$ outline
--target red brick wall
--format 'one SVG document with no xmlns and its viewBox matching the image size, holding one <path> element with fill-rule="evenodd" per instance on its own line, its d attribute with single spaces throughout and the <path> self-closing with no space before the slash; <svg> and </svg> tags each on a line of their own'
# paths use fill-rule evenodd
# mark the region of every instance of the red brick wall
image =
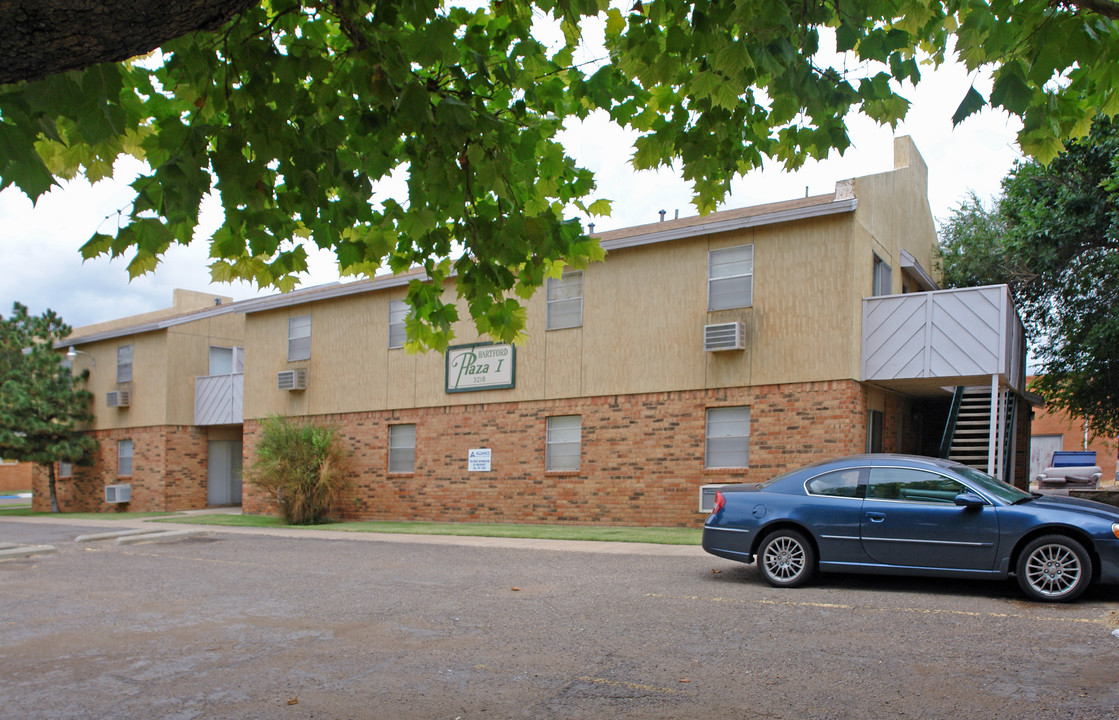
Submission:
<svg viewBox="0 0 1119 720">
<path fill-rule="evenodd" d="M 315 417 L 313 421 L 338 427 L 350 451 L 349 476 L 354 485 L 340 508 L 343 517 L 354 519 L 693 526 L 704 520 L 698 509 L 698 488 L 705 483 L 760 481 L 791 467 L 831 457 L 862 452 L 865 447 L 865 399 L 858 382 L 840 381 L 761 387 L 434 408 Z M 705 408 L 740 405 L 751 407 L 750 467 L 745 470 L 705 470 L 704 465 Z M 544 471 L 546 417 L 575 414 L 582 417 L 581 468 L 571 474 Z M 416 466 L 414 474 L 388 474 L 388 424 L 416 424 Z M 243 507 L 246 513 L 275 513 L 275 508 L 261 491 L 246 482 Z M 492 472 L 467 472 L 467 454 L 472 447 L 492 449 Z M 261 423 L 245 421 L 245 467 L 250 467 Z"/>
<path fill-rule="evenodd" d="M 0 464 L 0 493 L 19 492 L 25 492 L 32 488 L 32 463 L 21 462 L 13 464 Z"/>
<path fill-rule="evenodd" d="M 72 478 L 58 478 L 56 488 L 60 509 L 65 512 L 169 511 L 204 508 L 206 504 L 206 436 L 199 428 L 184 426 L 157 426 L 91 432 L 100 444 L 91 467 L 74 466 Z M 35 468 L 33 510 L 50 511 L 47 473 L 40 468 Z M 131 477 L 117 476 L 118 440 L 131 439 L 133 443 L 133 469 Z M 117 483 L 131 483 L 131 502 L 124 504 L 109 504 L 104 501 L 104 486 Z"/>
</svg>

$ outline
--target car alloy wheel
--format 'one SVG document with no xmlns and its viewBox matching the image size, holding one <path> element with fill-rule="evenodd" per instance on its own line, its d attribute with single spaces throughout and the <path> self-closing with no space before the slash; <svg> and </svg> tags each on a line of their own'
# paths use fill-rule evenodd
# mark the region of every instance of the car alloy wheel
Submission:
<svg viewBox="0 0 1119 720">
<path fill-rule="evenodd" d="M 765 538 L 759 552 L 759 567 L 764 578 L 771 584 L 777 587 L 796 587 L 804 584 L 812 578 L 816 570 L 816 562 L 814 549 L 805 537 L 797 531 L 781 528 Z"/>
<path fill-rule="evenodd" d="M 1019 585 L 1027 595 L 1037 600 L 1059 602 L 1070 601 L 1080 596 L 1086 589 L 1091 580 L 1092 566 L 1090 557 L 1085 549 L 1076 541 L 1063 536 L 1050 535 L 1035 539 L 1024 548 L 1019 558 L 1017 571 Z"/>
</svg>

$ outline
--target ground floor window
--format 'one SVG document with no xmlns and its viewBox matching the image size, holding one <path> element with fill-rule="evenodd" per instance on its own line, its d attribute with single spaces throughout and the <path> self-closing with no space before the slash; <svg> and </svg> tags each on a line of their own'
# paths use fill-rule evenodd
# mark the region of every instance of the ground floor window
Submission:
<svg viewBox="0 0 1119 720">
<path fill-rule="evenodd" d="M 712 469 L 735 468 L 748 468 L 749 453 L 750 407 L 707 408 L 706 422 L 705 467 Z"/>
<path fill-rule="evenodd" d="M 389 425 L 389 472 L 396 473 L 410 473 L 415 471 L 415 452 L 416 426 L 413 424 Z"/>
<path fill-rule="evenodd" d="M 580 469 L 581 449 L 581 416 L 555 416 L 546 418 L 546 447 L 545 470 L 550 471 L 576 471 Z"/>
<path fill-rule="evenodd" d="M 58 477 L 63 478 L 68 478 L 72 476 L 72 463 L 68 462 L 59 462 L 58 467 Z"/>
<path fill-rule="evenodd" d="M 126 477 L 131 476 L 133 472 L 133 444 L 132 440 L 120 440 L 118 443 L 118 466 L 117 475 Z"/>
<path fill-rule="evenodd" d="M 866 452 L 871 453 L 879 453 L 883 452 L 883 428 L 884 412 L 876 410 L 869 410 L 867 418 L 867 437 Z"/>
</svg>

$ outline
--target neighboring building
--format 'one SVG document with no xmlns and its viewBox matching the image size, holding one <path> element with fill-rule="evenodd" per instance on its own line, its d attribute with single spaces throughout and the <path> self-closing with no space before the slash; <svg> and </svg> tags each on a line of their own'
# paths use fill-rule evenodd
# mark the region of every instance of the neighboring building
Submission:
<svg viewBox="0 0 1119 720">
<path fill-rule="evenodd" d="M 1072 419 L 1063 411 L 1049 412 L 1043 407 L 1037 409 L 1031 424 L 1030 478 L 1033 479 L 1047 467 L 1052 466 L 1053 451 L 1095 451 L 1097 464 L 1103 472 L 1101 484 L 1110 485 L 1119 480 L 1116 474 L 1119 439 L 1094 436 L 1087 430 L 1083 419 Z"/>
<path fill-rule="evenodd" d="M 1023 329 L 1004 286 L 940 291 L 930 273 L 937 240 L 927 197 L 927 168 L 909 138 L 899 138 L 892 171 L 839 183 L 831 194 L 600 233 L 607 260 L 550 281 L 527 303 L 527 341 L 515 347 L 487 343 L 464 319 L 447 354 L 410 354 L 403 350 L 406 285 L 416 274 L 331 285 L 216 308 L 244 321 L 243 418 L 216 426 L 231 438 L 243 432 L 246 465 L 264 419 L 275 414 L 336 426 L 347 442 L 353 488 L 340 509 L 347 518 L 690 525 L 699 524 L 702 485 L 762 480 L 791 467 L 840 455 L 873 451 L 951 454 L 1019 483 L 1027 482 L 1029 408 L 1022 401 L 1024 371 Z M 135 461 L 131 510 L 205 503 L 205 440 L 218 437 L 181 402 L 143 423 L 118 418 L 99 399 L 97 431 L 103 442 L 100 469 L 80 493 L 94 496 L 103 484 L 128 479 L 115 470 L 114 442 L 131 438 Z M 173 467 L 184 489 L 174 500 L 136 488 L 140 465 Z M 160 381 L 191 393 L 202 362 L 160 370 Z M 86 334 L 82 348 L 111 357 L 132 335 L 124 328 L 111 337 Z M 169 436 L 151 443 L 162 455 L 141 461 L 138 426 Z M 270 512 L 274 506 L 260 490 L 244 488 L 245 512 Z M 198 337 L 190 352 L 204 358 L 207 345 L 237 345 L 231 329 L 228 340 Z M 154 333 L 154 344 L 171 338 L 169 327 Z M 98 397 L 118 387 L 99 380 Z"/>
<path fill-rule="evenodd" d="M 92 434 L 100 444 L 93 467 L 60 465 L 56 487 L 60 506 L 64 511 L 131 510 L 179 510 L 240 502 L 242 347 L 244 316 L 234 311 L 230 298 L 175 289 L 173 308 L 75 329 L 72 336 L 58 346 L 61 352 L 73 347 L 73 371 L 89 370 L 88 389 L 94 394 Z M 49 509 L 46 473 L 36 469 L 33 506 L 37 510 Z M 130 503 L 106 502 L 123 497 L 106 486 L 126 488 Z"/>
<path fill-rule="evenodd" d="M 32 463 L 11 461 L 0 458 L 0 494 L 12 492 L 26 492 L 32 488 Z"/>
</svg>

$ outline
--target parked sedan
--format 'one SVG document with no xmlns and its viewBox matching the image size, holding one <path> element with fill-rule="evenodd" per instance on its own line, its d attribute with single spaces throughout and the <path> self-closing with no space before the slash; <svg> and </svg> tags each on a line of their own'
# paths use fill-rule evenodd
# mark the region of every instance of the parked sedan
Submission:
<svg viewBox="0 0 1119 720">
<path fill-rule="evenodd" d="M 996 579 L 1014 576 L 1025 594 L 1038 601 L 1065 602 L 1078 598 L 1092 582 L 1119 583 L 1119 508 L 1092 501 L 1027 493 L 981 472 L 947 460 L 898 455 L 867 455 L 834 460 L 797 469 L 761 483 L 724 486 L 716 495 L 714 510 L 704 525 L 702 545 L 707 552 L 727 559 L 756 564 L 765 580 L 776 587 L 796 587 L 811 581 L 818 571 Z"/>
</svg>

